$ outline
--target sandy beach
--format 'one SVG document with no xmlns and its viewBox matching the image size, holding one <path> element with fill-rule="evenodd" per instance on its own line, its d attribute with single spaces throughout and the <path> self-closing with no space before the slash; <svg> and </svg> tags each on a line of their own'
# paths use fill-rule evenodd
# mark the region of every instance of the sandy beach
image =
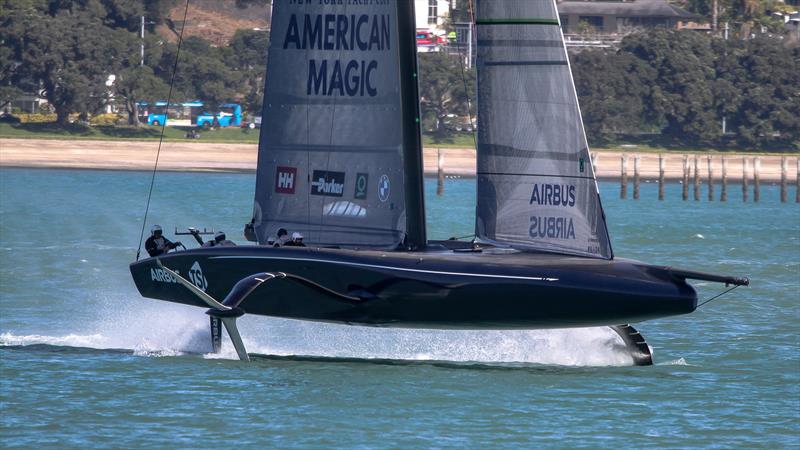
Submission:
<svg viewBox="0 0 800 450">
<path fill-rule="evenodd" d="M 0 139 L 0 167 L 60 168 L 120 170 L 153 170 L 159 143 L 153 141 L 116 141 L 29 139 Z M 163 143 L 157 169 L 168 171 L 221 171 L 246 172 L 255 170 L 257 157 L 257 146 L 253 144 L 229 144 L 167 141 Z M 438 158 L 442 154 L 444 171 L 447 176 L 472 177 L 476 170 L 475 149 L 429 148 L 424 149 L 424 163 L 426 175 L 436 175 Z M 593 151 L 598 177 L 607 180 L 619 179 L 621 172 L 621 152 L 609 151 Z M 658 179 L 659 157 L 657 153 L 638 153 L 633 150 L 628 153 L 628 176 L 632 180 L 634 172 L 634 155 L 639 154 L 640 175 L 645 181 Z M 760 177 L 763 182 L 778 182 L 781 178 L 781 156 L 764 155 L 759 157 L 761 161 Z M 743 158 L 749 159 L 750 178 L 752 178 L 754 156 L 726 153 L 728 179 L 733 182 L 742 180 Z M 684 152 L 665 153 L 665 177 L 669 180 L 681 180 Z M 787 156 L 788 178 L 792 183 L 797 179 L 798 167 L 798 154 L 792 154 Z M 698 169 L 701 179 L 706 179 L 708 172 L 706 154 L 700 154 Z M 714 177 L 720 179 L 722 154 L 713 154 L 713 165 Z M 694 156 L 690 154 L 690 167 L 694 165 Z"/>
</svg>

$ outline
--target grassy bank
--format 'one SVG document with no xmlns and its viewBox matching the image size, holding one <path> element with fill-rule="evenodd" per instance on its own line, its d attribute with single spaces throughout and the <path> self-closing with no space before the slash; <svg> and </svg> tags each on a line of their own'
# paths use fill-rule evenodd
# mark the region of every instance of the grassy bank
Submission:
<svg viewBox="0 0 800 450">
<path fill-rule="evenodd" d="M 58 139 L 87 140 L 159 140 L 161 133 L 161 127 L 151 126 L 134 127 L 130 126 L 87 126 L 75 124 L 60 126 L 53 123 L 26 123 L 14 125 L 0 122 L 0 138 Z M 200 136 L 197 142 L 240 143 L 257 143 L 259 134 L 257 130 L 244 132 L 240 127 L 214 130 L 199 130 Z M 189 129 L 182 127 L 164 127 L 164 140 L 174 140 L 187 141 L 186 134 Z"/>
<path fill-rule="evenodd" d="M 158 140 L 161 133 L 161 127 L 149 126 L 134 127 L 128 126 L 87 126 L 75 124 L 60 126 L 53 123 L 30 123 L 16 124 L 0 123 L 0 138 L 96 140 L 123 140 L 127 141 L 146 140 Z M 647 139 L 633 137 L 629 140 L 590 147 L 595 151 L 606 151 L 652 153 L 664 152 L 687 153 L 707 153 L 730 152 L 749 154 L 777 154 L 798 153 L 797 145 L 777 146 L 761 149 L 755 149 L 732 146 L 721 148 L 712 148 L 682 144 L 662 139 Z M 243 130 L 239 128 L 224 128 L 215 130 L 199 130 L 200 138 L 192 141 L 212 143 L 231 143 L 254 144 L 258 142 L 259 130 Z M 474 148 L 473 134 L 463 133 L 443 138 L 438 138 L 427 135 L 423 135 L 423 143 L 426 148 Z M 184 127 L 166 127 L 164 131 L 164 140 L 187 142 L 186 133 L 191 129 Z"/>
</svg>

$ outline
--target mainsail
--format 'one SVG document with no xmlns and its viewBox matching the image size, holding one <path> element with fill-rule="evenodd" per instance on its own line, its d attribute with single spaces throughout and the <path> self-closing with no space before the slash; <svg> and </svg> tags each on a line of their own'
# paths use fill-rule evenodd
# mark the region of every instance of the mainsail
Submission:
<svg viewBox="0 0 800 450">
<path fill-rule="evenodd" d="M 411 96 L 416 99 L 416 59 L 409 61 L 407 47 L 413 44 L 413 32 L 406 23 L 413 14 L 413 4 L 404 1 L 354 2 L 275 0 L 273 4 L 272 23 L 266 78 L 254 208 L 254 225 L 258 241 L 263 244 L 281 228 L 302 233 L 307 242 L 319 245 L 390 247 L 399 245 L 411 238 L 424 243 L 424 217 L 420 181 L 408 182 L 410 175 L 421 179 L 421 154 L 417 127 L 418 103 L 406 101 Z M 409 35 L 408 43 L 400 38 Z"/>
<path fill-rule="evenodd" d="M 476 222 L 476 234 L 481 239 L 526 249 L 605 258 L 613 257 L 565 47 L 554 0 L 477 0 L 478 143 L 478 192 Z"/>
</svg>

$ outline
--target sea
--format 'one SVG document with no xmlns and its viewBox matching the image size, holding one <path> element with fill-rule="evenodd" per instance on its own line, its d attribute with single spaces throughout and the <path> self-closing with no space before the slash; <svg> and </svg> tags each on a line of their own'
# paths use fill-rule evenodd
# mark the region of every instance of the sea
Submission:
<svg viewBox="0 0 800 450">
<path fill-rule="evenodd" d="M 618 184 L 603 181 L 600 186 L 615 255 L 654 263 L 751 278 L 752 286 L 738 288 L 686 315 L 636 324 L 654 350 L 655 366 L 637 368 L 608 328 L 516 331 L 442 331 L 365 328 L 246 316 L 238 322 L 252 362 L 240 362 L 226 338 L 221 354 L 212 354 L 207 319 L 202 309 L 141 298 L 132 282 L 127 265 L 136 258 L 151 179 L 147 172 L 0 168 L 0 448 L 471 448 L 800 448 L 800 204 L 780 204 L 778 186 L 763 185 L 760 203 L 742 202 L 740 186 L 731 185 L 728 201 L 681 201 L 679 184 L 666 185 L 666 201 L 658 201 L 656 183 L 643 183 L 640 200 L 620 200 Z M 160 223 L 168 236 L 189 226 L 221 229 L 242 245 L 242 227 L 252 216 L 254 174 L 157 173 L 145 229 Z M 469 236 L 473 231 L 475 180 L 446 179 L 443 196 L 436 196 L 436 180 L 425 181 L 429 237 Z M 702 301 L 725 290 L 721 284 L 695 283 Z M 191 248 L 192 240 L 179 236 Z"/>
</svg>

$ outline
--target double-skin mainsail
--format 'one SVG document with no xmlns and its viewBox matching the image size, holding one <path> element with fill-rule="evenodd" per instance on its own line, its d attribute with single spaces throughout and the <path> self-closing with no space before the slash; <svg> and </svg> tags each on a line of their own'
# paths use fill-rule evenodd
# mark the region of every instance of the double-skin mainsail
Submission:
<svg viewBox="0 0 800 450">
<path fill-rule="evenodd" d="M 304 234 L 306 242 L 323 246 L 405 248 L 425 247 L 425 223 L 422 187 L 422 166 L 416 69 L 413 4 L 405 1 L 357 2 L 274 2 L 263 109 L 253 221 L 258 242 L 263 244 L 281 228 Z"/>
</svg>

